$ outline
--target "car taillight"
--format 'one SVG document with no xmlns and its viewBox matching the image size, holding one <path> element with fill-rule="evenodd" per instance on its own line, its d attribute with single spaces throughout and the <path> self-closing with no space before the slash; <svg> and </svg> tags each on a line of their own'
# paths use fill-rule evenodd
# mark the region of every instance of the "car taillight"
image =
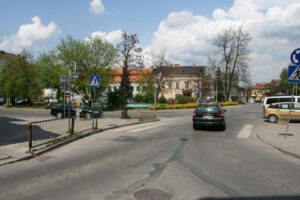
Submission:
<svg viewBox="0 0 300 200">
<path fill-rule="evenodd" d="M 193 113 L 193 118 L 196 118 L 196 113 Z"/>
<path fill-rule="evenodd" d="M 273 106 L 271 103 L 268 107 L 268 108 L 272 108 Z"/>
<path fill-rule="evenodd" d="M 224 119 L 224 113 L 221 113 L 220 116 L 220 118 Z"/>
</svg>

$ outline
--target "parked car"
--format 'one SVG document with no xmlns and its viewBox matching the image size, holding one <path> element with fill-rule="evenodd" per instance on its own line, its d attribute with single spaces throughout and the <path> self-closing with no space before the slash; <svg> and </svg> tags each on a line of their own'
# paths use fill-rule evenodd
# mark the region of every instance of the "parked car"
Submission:
<svg viewBox="0 0 300 200">
<path fill-rule="evenodd" d="M 270 121 L 268 122 L 275 123 L 280 119 L 287 120 L 288 118 L 289 113 L 290 109 L 290 105 L 292 105 L 290 120 L 295 120 L 299 121 L 300 119 L 300 104 L 298 103 L 294 103 L 290 104 L 290 102 L 284 102 L 280 103 L 275 103 L 268 106 L 265 111 L 265 115 L 264 117 Z"/>
<path fill-rule="evenodd" d="M 263 106 L 263 114 L 265 114 L 265 112 L 266 108 L 267 108 L 272 104 L 283 102 L 291 102 L 291 100 L 292 96 L 269 96 L 271 97 L 267 97 L 264 99 Z M 300 103 L 300 96 L 294 96 L 293 101 L 293 102 L 297 102 Z"/>
<path fill-rule="evenodd" d="M 198 129 L 205 126 L 213 126 L 220 127 L 221 130 L 225 130 L 226 126 L 225 121 L 225 116 L 224 112 L 227 110 L 222 109 L 221 105 L 217 103 L 200 103 L 196 108 L 193 114 L 193 127 L 194 129 Z"/>
<path fill-rule="evenodd" d="M 81 106 L 83 107 L 77 108 L 76 108 L 74 104 L 65 104 L 65 107 L 63 104 L 58 106 L 50 109 L 52 110 L 50 111 L 51 115 L 56 116 L 54 117 L 60 118 L 72 116 L 76 116 L 76 112 L 78 109 L 79 115 L 80 117 L 84 117 L 88 119 L 90 119 L 97 116 L 102 118 L 103 114 L 102 110 L 94 110 L 90 108 L 86 105 Z M 69 107 L 70 109 L 70 115 L 69 112 Z M 65 116 L 64 114 L 65 111 Z"/>
</svg>

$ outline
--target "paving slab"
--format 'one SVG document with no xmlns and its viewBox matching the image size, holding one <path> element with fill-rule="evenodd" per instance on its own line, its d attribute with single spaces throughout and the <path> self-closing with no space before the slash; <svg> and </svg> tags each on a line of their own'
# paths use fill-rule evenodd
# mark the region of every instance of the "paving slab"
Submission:
<svg viewBox="0 0 300 200">
<path fill-rule="evenodd" d="M 273 124 L 266 122 L 265 127 L 258 133 L 258 137 L 264 142 L 272 146 L 282 152 L 290 155 L 300 159 L 300 123 L 291 123 L 290 122 L 287 137 L 286 134 L 286 127 L 287 127 L 286 123 L 278 122 L 280 123 L 274 124 Z"/>
</svg>

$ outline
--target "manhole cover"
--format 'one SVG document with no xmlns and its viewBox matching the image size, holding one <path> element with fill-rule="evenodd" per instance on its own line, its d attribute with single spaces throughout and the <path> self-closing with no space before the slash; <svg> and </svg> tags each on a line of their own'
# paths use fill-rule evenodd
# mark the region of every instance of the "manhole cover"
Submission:
<svg viewBox="0 0 300 200">
<path fill-rule="evenodd" d="M 183 137 L 179 139 L 182 141 L 188 141 L 188 138 L 185 138 Z"/>
<path fill-rule="evenodd" d="M 143 189 L 138 191 L 134 193 L 134 197 L 138 200 L 170 200 L 172 197 L 173 196 L 169 193 L 161 190 L 150 188 L 148 189 Z"/>
</svg>

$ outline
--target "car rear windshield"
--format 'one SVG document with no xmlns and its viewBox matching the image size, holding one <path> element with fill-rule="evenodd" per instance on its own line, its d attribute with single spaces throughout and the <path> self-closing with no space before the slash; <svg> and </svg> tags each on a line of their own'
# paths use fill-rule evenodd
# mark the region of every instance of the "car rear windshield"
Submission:
<svg viewBox="0 0 300 200">
<path fill-rule="evenodd" d="M 202 104 L 204 105 L 199 105 L 197 108 L 197 112 L 200 113 L 219 113 L 220 109 L 218 105 L 214 105 Z"/>
</svg>

